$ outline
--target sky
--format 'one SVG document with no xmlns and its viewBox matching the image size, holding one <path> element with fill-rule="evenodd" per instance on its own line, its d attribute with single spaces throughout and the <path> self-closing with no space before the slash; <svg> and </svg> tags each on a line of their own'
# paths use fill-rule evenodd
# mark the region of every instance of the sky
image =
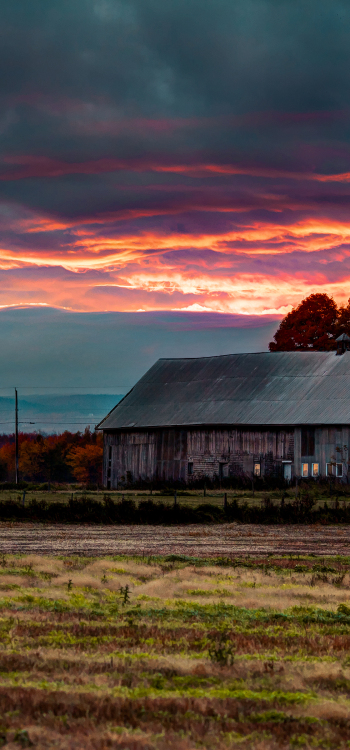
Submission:
<svg viewBox="0 0 350 750">
<path fill-rule="evenodd" d="M 45 306 L 81 314 L 190 312 L 239 316 L 262 333 L 257 318 L 278 319 L 313 291 L 326 292 L 342 303 L 350 297 L 350 145 L 350 3 L 342 0 L 49 0 L 0 0 L 0 307 Z"/>
</svg>

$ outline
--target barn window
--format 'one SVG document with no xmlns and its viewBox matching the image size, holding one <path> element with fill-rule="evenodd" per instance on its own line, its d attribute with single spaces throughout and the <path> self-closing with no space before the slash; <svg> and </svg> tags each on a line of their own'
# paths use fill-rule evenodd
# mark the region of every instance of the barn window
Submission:
<svg viewBox="0 0 350 750">
<path fill-rule="evenodd" d="M 193 474 L 193 462 L 189 462 L 188 465 L 188 476 L 192 476 Z"/>
<path fill-rule="evenodd" d="M 331 463 L 327 463 L 326 468 L 326 475 L 328 476 L 332 476 L 333 474 L 333 464 Z"/>
<path fill-rule="evenodd" d="M 254 463 L 254 476 L 260 477 L 261 475 L 261 465 L 259 461 L 258 463 Z"/>
<path fill-rule="evenodd" d="M 308 463 L 303 463 L 302 466 L 302 477 L 308 477 L 309 473 L 309 470 Z"/>
<path fill-rule="evenodd" d="M 336 466 L 336 476 L 338 477 L 342 477 L 343 475 L 343 467 L 342 463 L 337 463 Z"/>
<path fill-rule="evenodd" d="M 302 428 L 301 433 L 301 456 L 314 456 L 315 450 L 315 428 Z"/>
<path fill-rule="evenodd" d="M 314 477 L 318 477 L 319 475 L 319 464 L 317 463 L 313 463 L 312 466 L 312 476 Z"/>
</svg>

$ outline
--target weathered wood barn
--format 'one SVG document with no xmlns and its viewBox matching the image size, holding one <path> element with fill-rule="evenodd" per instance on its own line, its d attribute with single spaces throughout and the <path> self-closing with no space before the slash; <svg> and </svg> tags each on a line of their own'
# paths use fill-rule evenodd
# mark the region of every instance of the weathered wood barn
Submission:
<svg viewBox="0 0 350 750">
<path fill-rule="evenodd" d="M 333 475 L 346 482 L 349 468 L 350 428 L 350 353 L 344 336 L 338 345 L 338 352 L 278 352 L 230 355 L 191 359 L 159 359 L 97 427 L 104 432 L 104 483 L 107 488 L 116 488 L 119 481 L 128 482 L 142 480 L 181 480 L 186 483 L 203 477 L 220 478 L 235 476 L 279 476 L 289 480 L 295 476 L 310 477 Z"/>
</svg>

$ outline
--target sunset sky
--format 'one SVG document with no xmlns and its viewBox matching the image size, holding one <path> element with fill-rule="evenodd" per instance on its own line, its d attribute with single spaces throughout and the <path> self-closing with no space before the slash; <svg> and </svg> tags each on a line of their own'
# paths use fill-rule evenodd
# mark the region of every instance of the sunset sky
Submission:
<svg viewBox="0 0 350 750">
<path fill-rule="evenodd" d="M 44 305 L 82 312 L 127 311 L 212 311 L 248 315 L 282 315 L 312 291 L 325 291 L 341 302 L 350 297 L 350 96 L 350 3 L 335 0 L 43 0 L 14 0 L 0 3 L 1 67 L 0 156 L 0 306 Z"/>
</svg>

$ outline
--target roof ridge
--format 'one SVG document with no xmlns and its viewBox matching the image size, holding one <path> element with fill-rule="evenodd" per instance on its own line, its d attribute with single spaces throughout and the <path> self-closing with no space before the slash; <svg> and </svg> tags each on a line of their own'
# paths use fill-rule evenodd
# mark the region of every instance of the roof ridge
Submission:
<svg viewBox="0 0 350 750">
<path fill-rule="evenodd" d="M 157 361 L 177 361 L 181 360 L 192 361 L 200 359 L 211 359 L 229 357 L 243 356 L 254 355 L 270 355 L 295 354 L 299 355 L 308 354 L 317 355 L 324 354 L 331 355 L 329 354 L 336 355 L 336 350 L 324 351 L 311 350 L 305 351 L 295 350 L 287 351 L 271 352 L 266 350 L 259 352 L 239 352 L 215 355 L 206 355 L 194 357 L 160 357 Z"/>
</svg>

